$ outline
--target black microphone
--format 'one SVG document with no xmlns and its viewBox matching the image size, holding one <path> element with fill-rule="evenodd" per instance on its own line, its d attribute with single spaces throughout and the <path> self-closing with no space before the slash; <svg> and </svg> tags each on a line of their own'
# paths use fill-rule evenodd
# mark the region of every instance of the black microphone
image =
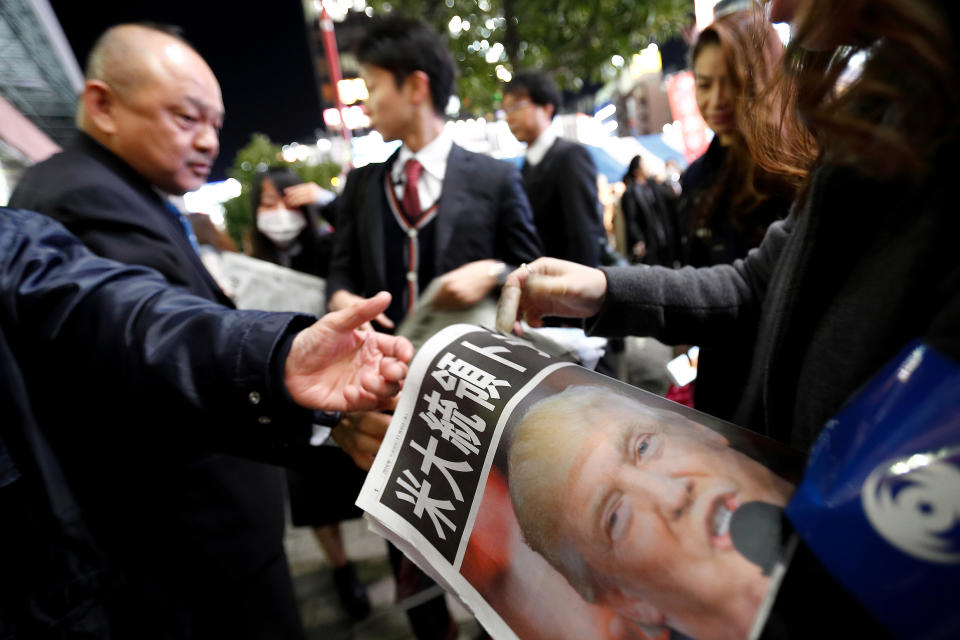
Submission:
<svg viewBox="0 0 960 640">
<path fill-rule="evenodd" d="M 751 501 L 743 504 L 736 509 L 731 518 L 729 533 L 735 549 L 746 558 L 762 568 L 764 575 L 769 575 L 781 556 L 781 544 L 783 508 L 773 504 L 757 501 Z"/>
</svg>

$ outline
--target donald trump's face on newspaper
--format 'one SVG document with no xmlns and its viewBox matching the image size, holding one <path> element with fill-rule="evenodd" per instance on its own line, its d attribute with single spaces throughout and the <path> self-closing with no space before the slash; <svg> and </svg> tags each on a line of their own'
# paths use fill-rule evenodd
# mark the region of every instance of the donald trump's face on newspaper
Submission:
<svg viewBox="0 0 960 640">
<path fill-rule="evenodd" d="M 760 464 L 728 447 L 724 437 L 679 415 L 647 407 L 633 399 L 600 386 L 573 386 L 534 405 L 517 425 L 509 456 L 509 479 L 511 498 L 527 543 L 546 558 L 586 600 L 614 608 L 625 617 L 645 625 L 665 625 L 697 638 L 745 638 L 769 583 L 760 569 L 733 549 L 729 531 L 731 516 L 742 503 L 755 500 L 785 505 L 793 488 Z"/>
</svg>

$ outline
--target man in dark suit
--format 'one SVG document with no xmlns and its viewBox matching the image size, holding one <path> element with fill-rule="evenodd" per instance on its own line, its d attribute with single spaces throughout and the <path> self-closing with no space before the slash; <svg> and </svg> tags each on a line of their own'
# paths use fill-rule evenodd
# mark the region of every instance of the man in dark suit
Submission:
<svg viewBox="0 0 960 640">
<path fill-rule="evenodd" d="M 452 59 L 435 33 L 419 22 L 397 18 L 377 24 L 358 47 L 358 57 L 369 94 L 366 106 L 373 127 L 387 140 L 402 140 L 401 148 L 384 163 L 371 164 L 350 173 L 340 203 L 334 254 L 327 286 L 330 310 L 341 308 L 353 296 L 384 288 L 396 296 L 383 323 L 389 328 L 402 320 L 433 278 L 443 277 L 436 306 L 461 309 L 476 303 L 496 287 L 504 264 L 518 265 L 540 254 L 540 246 L 518 172 L 507 164 L 458 147 L 444 127 L 443 113 L 453 89 L 454 71 Z"/>
<path fill-rule="evenodd" d="M 601 245 L 606 242 L 601 217 L 601 207 L 598 199 L 597 170 L 586 148 L 575 142 L 559 138 L 550 126 L 560 104 L 560 93 L 553 81 L 541 71 L 518 72 L 504 88 L 503 107 L 510 130 L 518 140 L 528 145 L 523 170 L 524 185 L 532 207 L 535 225 L 543 243 L 545 256 L 560 258 L 591 266 L 599 266 Z"/>
<path fill-rule="evenodd" d="M 512 134 L 527 146 L 522 172 L 524 186 L 532 207 L 535 224 L 543 245 L 545 256 L 560 258 L 593 267 L 601 265 L 601 252 L 607 241 L 602 222 L 602 209 L 599 202 L 596 167 L 586 148 L 576 142 L 558 137 L 551 125 L 560 104 L 560 93 L 554 82 L 544 73 L 537 71 L 523 71 L 517 73 L 505 87 L 502 106 Z M 596 370 L 614 377 L 616 369 L 613 352 L 621 349 L 621 344 L 606 349 Z M 549 325 L 569 326 L 569 321 L 554 318 L 547 321 Z"/>
<path fill-rule="evenodd" d="M 386 161 L 351 171 L 339 202 L 333 256 L 327 284 L 329 310 L 336 310 L 373 290 L 385 289 L 395 295 L 391 305 L 377 321 L 388 330 L 400 324 L 433 279 L 441 279 L 433 306 L 440 308 L 468 308 L 496 289 L 509 265 L 518 265 L 540 255 L 540 246 L 518 170 L 508 164 L 467 151 L 455 145 L 444 127 L 443 113 L 453 89 L 454 63 L 437 35 L 423 23 L 402 18 L 392 18 L 375 24 L 356 49 L 369 97 L 365 104 L 373 127 L 387 140 L 401 140 L 401 148 Z M 455 632 L 441 597 L 409 612 L 417 638 L 444 638 Z M 416 576 L 413 566 L 392 551 L 400 596 L 430 583 Z M 348 416 L 340 429 L 382 428 L 389 417 L 371 412 L 362 416 Z"/>
<path fill-rule="evenodd" d="M 303 634 L 282 544 L 283 510 L 279 468 L 226 454 L 260 455 L 258 440 L 229 422 L 200 424 L 183 420 L 172 405 L 153 406 L 104 387 L 94 394 L 74 380 L 85 373 L 80 362 L 65 362 L 61 370 L 50 372 L 50 384 L 63 386 L 64 400 L 43 408 L 45 424 L 61 425 L 62 446 L 72 451 L 71 481 L 99 544 L 105 549 L 111 569 L 115 637 L 230 637 L 301 638 Z M 86 80 L 79 107 L 77 139 L 65 151 L 27 170 L 11 198 L 11 205 L 36 210 L 58 219 L 97 254 L 128 263 L 154 267 L 171 283 L 211 301 L 231 305 L 199 260 L 188 223 L 166 198 L 201 187 L 216 156 L 223 109 L 219 84 L 204 60 L 175 33 L 152 27 L 122 24 L 107 31 L 95 45 L 87 65 Z M 245 402 L 262 406 L 265 397 L 251 392 Z M 77 422 L 96 421 L 96 429 L 81 429 Z M 197 380 L 199 394 L 206 382 Z"/>
</svg>

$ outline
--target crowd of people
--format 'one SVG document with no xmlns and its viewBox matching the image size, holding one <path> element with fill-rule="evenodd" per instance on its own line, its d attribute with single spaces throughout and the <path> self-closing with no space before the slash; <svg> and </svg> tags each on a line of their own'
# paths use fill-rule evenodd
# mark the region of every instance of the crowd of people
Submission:
<svg viewBox="0 0 960 640">
<path fill-rule="evenodd" d="M 698 107 L 715 135 L 707 151 L 680 176 L 679 189 L 649 177 L 639 156 L 627 170 L 621 204 L 628 266 L 611 266 L 593 160 L 582 145 L 557 137 L 550 125 L 563 101 L 548 72 L 520 71 L 503 88 L 503 110 L 511 132 L 528 146 L 522 170 L 456 145 L 442 115 L 454 88 L 455 63 L 440 37 L 422 22 L 398 16 L 374 22 L 356 47 L 372 129 L 402 144 L 388 160 L 352 170 L 337 197 L 285 170 L 267 169 L 252 186 L 253 256 L 326 279 L 327 315 L 238 311 L 202 263 L 195 231 L 172 198 L 202 186 L 218 153 L 224 106 L 214 73 L 177 30 L 155 25 L 120 24 L 102 35 L 89 55 L 73 144 L 25 172 L 0 219 L 0 369 L 5 420 L 0 430 L 0 598 L 0 637 L 304 638 L 283 546 L 282 467 L 286 467 L 294 523 L 312 528 L 335 568 L 341 603 L 357 619 L 371 608 L 344 552 L 338 522 L 357 515 L 353 503 L 387 425 L 414 349 L 394 333 L 433 282 L 437 309 L 467 309 L 506 285 L 520 288 L 520 315 L 530 326 L 571 325 L 607 337 L 651 336 L 666 344 L 702 347 L 694 406 L 808 454 L 828 421 L 876 371 L 916 338 L 960 360 L 960 263 L 951 244 L 959 228 L 948 186 L 960 120 L 960 89 L 956 81 L 958 9 L 946 0 L 772 0 L 764 7 L 723 15 L 700 34 L 691 51 Z M 622 556 L 605 553 L 578 512 L 597 480 L 627 486 L 621 508 L 668 536 L 671 524 L 647 516 L 633 465 L 618 462 L 612 446 L 567 428 L 594 405 L 617 416 L 596 433 L 632 430 L 645 408 L 588 388 L 572 388 L 537 407 L 510 460 L 510 494 L 527 543 L 550 562 L 587 601 L 605 603 L 636 625 L 668 623 L 691 637 L 746 637 L 753 623 L 741 601 L 761 598 L 733 564 L 725 572 L 661 563 L 615 583 L 605 572 Z M 406 611 L 417 639 L 455 638 L 458 630 L 442 596 Z M 690 424 L 672 426 L 700 466 L 711 467 L 742 457 Z M 696 598 L 675 602 L 672 578 L 697 572 L 705 601 L 732 588 L 723 620 L 700 616 Z M 399 598 L 433 585 L 409 559 L 390 547 Z M 793 488 L 774 478 L 753 492 L 781 506 Z M 625 540 L 623 559 L 671 553 Z M 780 620 L 803 627 L 798 603 L 778 602 Z M 672 460 L 644 473 L 679 486 Z M 792 23 L 793 40 L 784 48 L 769 21 Z M 325 426 L 340 447 L 317 446 L 316 433 Z M 594 466 L 572 462 L 588 441 Z M 848 66 L 857 54 L 866 60 L 853 79 Z M 794 576 L 816 561 L 800 554 Z"/>
</svg>

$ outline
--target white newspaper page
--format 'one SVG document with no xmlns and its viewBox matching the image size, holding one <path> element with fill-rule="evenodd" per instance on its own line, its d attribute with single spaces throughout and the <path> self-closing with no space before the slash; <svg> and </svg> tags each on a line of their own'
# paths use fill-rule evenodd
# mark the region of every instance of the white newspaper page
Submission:
<svg viewBox="0 0 960 640">
<path fill-rule="evenodd" d="M 470 609 L 494 638 L 555 639 L 572 638 L 747 638 L 782 563 L 783 548 L 777 534 L 782 507 L 791 495 L 799 467 L 796 456 L 751 433 L 549 355 L 524 340 L 469 325 L 454 325 L 440 331 L 421 347 L 412 364 L 390 428 L 357 502 L 381 532 Z"/>
<path fill-rule="evenodd" d="M 325 280 L 317 277 L 234 252 L 223 252 L 220 256 L 218 269 L 223 280 L 222 286 L 233 299 L 238 308 L 308 313 L 319 316 L 325 314 Z"/>
</svg>

